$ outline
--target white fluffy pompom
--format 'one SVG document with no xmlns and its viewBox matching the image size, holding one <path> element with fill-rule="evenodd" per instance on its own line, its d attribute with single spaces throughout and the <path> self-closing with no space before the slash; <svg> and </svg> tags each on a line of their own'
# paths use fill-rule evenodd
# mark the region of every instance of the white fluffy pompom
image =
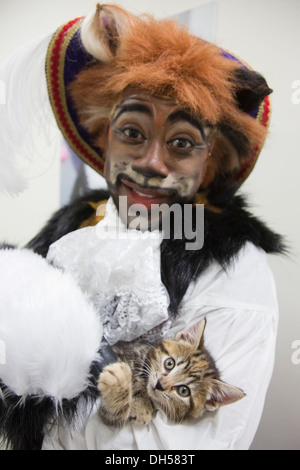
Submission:
<svg viewBox="0 0 300 470">
<path fill-rule="evenodd" d="M 102 329 L 99 318 L 80 289 L 70 276 L 48 264 L 42 257 L 27 250 L 7 250 L 0 250 L 0 342 L 2 354 L 0 358 L 0 378 L 15 394 L 25 396 L 32 394 L 42 396 L 52 396 L 56 402 L 76 396 L 86 388 L 88 381 L 90 364 L 95 360 L 99 360 L 98 351 L 102 336 Z"/>
</svg>

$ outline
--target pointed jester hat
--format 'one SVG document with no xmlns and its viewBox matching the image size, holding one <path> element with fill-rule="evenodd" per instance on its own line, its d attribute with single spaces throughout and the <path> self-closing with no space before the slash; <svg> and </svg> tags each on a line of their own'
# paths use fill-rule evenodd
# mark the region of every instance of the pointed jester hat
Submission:
<svg viewBox="0 0 300 470">
<path fill-rule="evenodd" d="M 197 196 L 198 202 L 219 203 L 237 190 L 251 172 L 264 143 L 270 118 L 270 102 L 268 96 L 271 92 L 264 78 L 233 54 L 190 34 L 187 29 L 170 20 L 157 20 L 150 16 L 135 16 L 114 5 L 98 5 L 95 12 L 84 18 L 78 18 L 60 27 L 52 37 L 47 49 L 46 60 L 47 90 L 55 119 L 63 135 L 76 154 L 96 171 L 102 175 L 106 152 L 106 138 L 111 116 L 126 89 L 133 86 L 150 95 L 169 97 L 176 100 L 179 105 L 213 128 L 213 139 L 205 177 Z"/>
</svg>

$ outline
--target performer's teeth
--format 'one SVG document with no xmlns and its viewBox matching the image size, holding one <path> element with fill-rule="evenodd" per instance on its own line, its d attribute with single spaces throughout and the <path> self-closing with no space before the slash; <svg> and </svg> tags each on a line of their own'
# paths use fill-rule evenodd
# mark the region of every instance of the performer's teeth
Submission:
<svg viewBox="0 0 300 470">
<path fill-rule="evenodd" d="M 150 198 L 148 199 L 153 198 L 155 197 L 153 195 L 145 194 L 139 191 L 135 191 L 138 195 L 145 198 Z"/>
</svg>

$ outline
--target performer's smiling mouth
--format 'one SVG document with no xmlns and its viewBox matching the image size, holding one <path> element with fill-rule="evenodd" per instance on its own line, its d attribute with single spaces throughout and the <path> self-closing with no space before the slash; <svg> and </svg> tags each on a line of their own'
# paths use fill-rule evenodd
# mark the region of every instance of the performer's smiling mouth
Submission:
<svg viewBox="0 0 300 470">
<path fill-rule="evenodd" d="M 126 176 L 122 176 L 120 179 L 120 183 L 123 187 L 128 198 L 129 205 L 138 204 L 144 205 L 147 209 L 151 209 L 151 204 L 159 204 L 168 203 L 177 199 L 178 195 L 176 190 L 170 189 L 166 189 L 150 187 L 142 186 L 136 183 L 132 180 Z"/>
</svg>

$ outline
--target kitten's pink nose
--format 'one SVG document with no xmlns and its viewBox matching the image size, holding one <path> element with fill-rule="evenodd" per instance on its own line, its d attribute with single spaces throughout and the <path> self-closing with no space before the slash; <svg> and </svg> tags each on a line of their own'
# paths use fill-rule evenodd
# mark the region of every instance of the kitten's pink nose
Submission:
<svg viewBox="0 0 300 470">
<path fill-rule="evenodd" d="M 159 380 L 158 380 L 156 385 L 155 388 L 156 389 L 162 391 L 163 391 L 165 390 L 163 386 Z"/>
</svg>

